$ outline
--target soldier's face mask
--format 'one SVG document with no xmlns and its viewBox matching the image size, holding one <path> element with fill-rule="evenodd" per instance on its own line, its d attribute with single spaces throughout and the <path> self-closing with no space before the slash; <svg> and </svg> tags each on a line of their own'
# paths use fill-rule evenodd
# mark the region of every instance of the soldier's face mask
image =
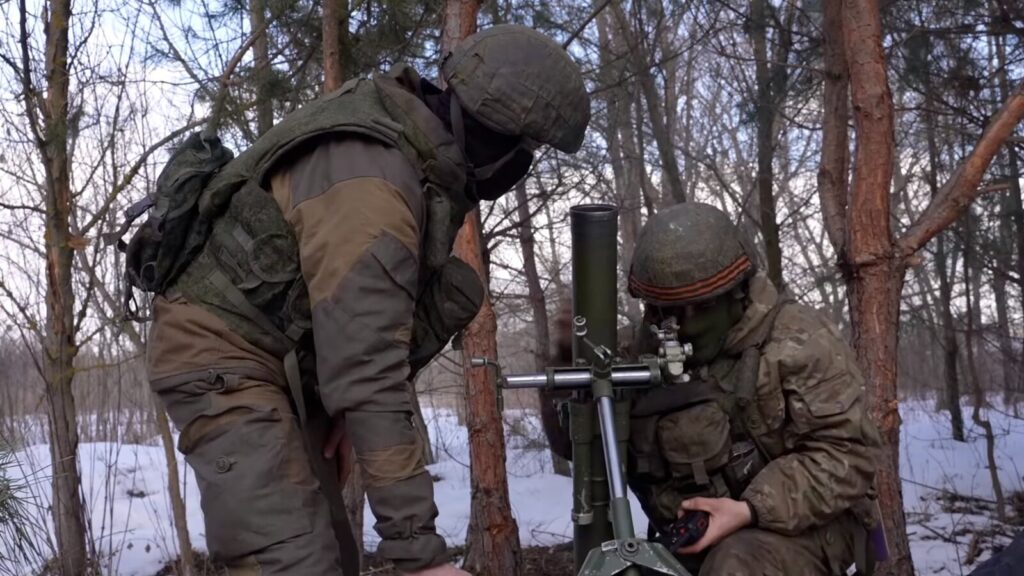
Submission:
<svg viewBox="0 0 1024 576">
<path fill-rule="evenodd" d="M 534 156 L 532 147 L 528 144 L 522 143 L 500 160 L 483 167 L 474 169 L 469 176 L 475 187 L 475 194 L 477 198 L 490 201 L 496 200 L 509 191 L 521 180 L 527 175 L 533 163 Z"/>
<path fill-rule="evenodd" d="M 467 122 L 474 123 L 473 119 L 464 117 L 457 97 L 453 93 L 450 102 L 450 116 L 453 134 L 468 163 L 467 177 L 467 190 L 472 200 L 496 200 L 509 191 L 527 174 L 533 162 L 536 144 L 527 138 L 499 134 L 479 125 L 467 126 Z"/>
<path fill-rule="evenodd" d="M 743 302 L 734 295 L 730 293 L 708 301 L 694 304 L 655 308 L 662 319 L 674 315 L 680 327 L 678 334 L 680 342 L 692 344 L 694 354 L 686 360 L 691 365 L 703 365 L 709 363 L 720 354 L 729 331 L 743 315 Z"/>
</svg>

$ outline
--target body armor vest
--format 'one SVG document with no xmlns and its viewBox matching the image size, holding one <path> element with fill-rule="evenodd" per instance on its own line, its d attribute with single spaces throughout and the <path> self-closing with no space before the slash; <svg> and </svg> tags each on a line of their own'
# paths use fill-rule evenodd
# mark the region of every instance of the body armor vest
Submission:
<svg viewBox="0 0 1024 576">
<path fill-rule="evenodd" d="M 697 371 L 693 381 L 649 390 L 634 399 L 631 414 L 628 460 L 630 485 L 653 526 L 661 530 L 675 520 L 679 501 L 695 496 L 739 498 L 749 483 L 768 462 L 782 454 L 782 442 L 778 430 L 769 430 L 760 415 L 755 390 L 763 345 L 780 310 L 789 300 L 781 298 L 763 323 L 761 336 L 738 356 L 720 358 Z"/>
<path fill-rule="evenodd" d="M 219 171 L 205 188 L 198 201 L 200 214 L 221 211 L 215 220 L 205 245 L 170 288 L 221 317 L 234 331 L 269 352 L 282 356 L 292 349 L 311 326 L 308 292 L 299 266 L 298 247 L 294 233 L 268 189 L 268 177 L 278 162 L 315 137 L 331 134 L 350 134 L 369 138 L 399 149 L 420 175 L 424 189 L 427 218 L 423 254 L 428 271 L 445 265 L 455 236 L 470 205 L 463 192 L 466 177 L 463 157 L 452 137 L 420 99 L 402 85 L 418 86 L 419 77 L 405 65 L 372 79 L 356 79 L 296 111 Z"/>
</svg>

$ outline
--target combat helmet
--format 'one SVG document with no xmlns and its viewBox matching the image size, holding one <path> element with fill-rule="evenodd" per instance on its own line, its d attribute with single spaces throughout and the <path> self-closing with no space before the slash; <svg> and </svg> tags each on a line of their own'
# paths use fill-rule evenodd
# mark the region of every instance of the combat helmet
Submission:
<svg viewBox="0 0 1024 576">
<path fill-rule="evenodd" d="M 756 272 L 756 254 L 749 239 L 732 221 L 726 213 L 709 204 L 685 202 L 663 210 L 649 219 L 642 231 L 633 256 L 628 282 L 630 294 L 650 304 L 664 306 L 692 304 L 712 299 L 733 289 Z"/>
<path fill-rule="evenodd" d="M 518 25 L 497 25 L 467 37 L 442 61 L 441 74 L 464 110 L 490 129 L 502 134 L 525 136 L 536 143 L 547 144 L 567 153 L 576 152 L 582 144 L 585 130 L 590 120 L 590 101 L 579 67 L 561 46 L 537 31 Z"/>
</svg>

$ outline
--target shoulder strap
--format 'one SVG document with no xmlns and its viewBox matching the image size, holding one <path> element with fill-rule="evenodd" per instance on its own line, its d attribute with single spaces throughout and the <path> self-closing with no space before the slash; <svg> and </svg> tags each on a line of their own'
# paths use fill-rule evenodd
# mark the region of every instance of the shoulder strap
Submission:
<svg viewBox="0 0 1024 576">
<path fill-rule="evenodd" d="M 754 443 L 766 463 L 772 459 L 760 438 L 766 431 L 757 410 L 756 399 L 756 387 L 762 352 L 774 328 L 774 324 L 783 307 L 793 302 L 792 298 L 787 295 L 780 295 L 779 299 L 767 314 L 762 326 L 762 330 L 754 344 L 744 350 L 741 357 L 730 372 L 729 377 L 733 384 L 733 394 L 736 401 L 726 409 L 733 423 Z"/>
</svg>

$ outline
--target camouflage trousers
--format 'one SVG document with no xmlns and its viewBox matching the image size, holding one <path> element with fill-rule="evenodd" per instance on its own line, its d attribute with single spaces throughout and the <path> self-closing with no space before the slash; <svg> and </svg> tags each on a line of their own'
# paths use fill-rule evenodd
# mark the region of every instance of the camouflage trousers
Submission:
<svg viewBox="0 0 1024 576">
<path fill-rule="evenodd" d="M 848 568 L 855 560 L 854 546 L 857 540 L 857 532 L 864 529 L 851 514 L 845 514 L 824 526 L 809 530 L 797 536 L 785 536 L 777 533 L 755 528 L 743 529 L 731 535 L 702 555 L 679 558 L 686 568 L 695 576 L 845 576 Z"/>
<path fill-rule="evenodd" d="M 325 439 L 331 422 L 324 411 L 311 410 L 303 435 L 285 388 L 254 378 L 211 370 L 204 374 L 188 374 L 151 382 L 181 434 L 178 447 L 196 474 L 205 520 L 207 545 L 212 559 L 227 565 L 231 576 L 268 575 L 333 575 L 358 573 L 358 559 L 342 553 L 346 542 L 351 542 L 351 530 L 341 502 L 335 460 L 328 461 L 319 456 L 323 447 L 311 439 Z M 338 497 L 329 502 L 325 494 L 333 492 Z"/>
</svg>

